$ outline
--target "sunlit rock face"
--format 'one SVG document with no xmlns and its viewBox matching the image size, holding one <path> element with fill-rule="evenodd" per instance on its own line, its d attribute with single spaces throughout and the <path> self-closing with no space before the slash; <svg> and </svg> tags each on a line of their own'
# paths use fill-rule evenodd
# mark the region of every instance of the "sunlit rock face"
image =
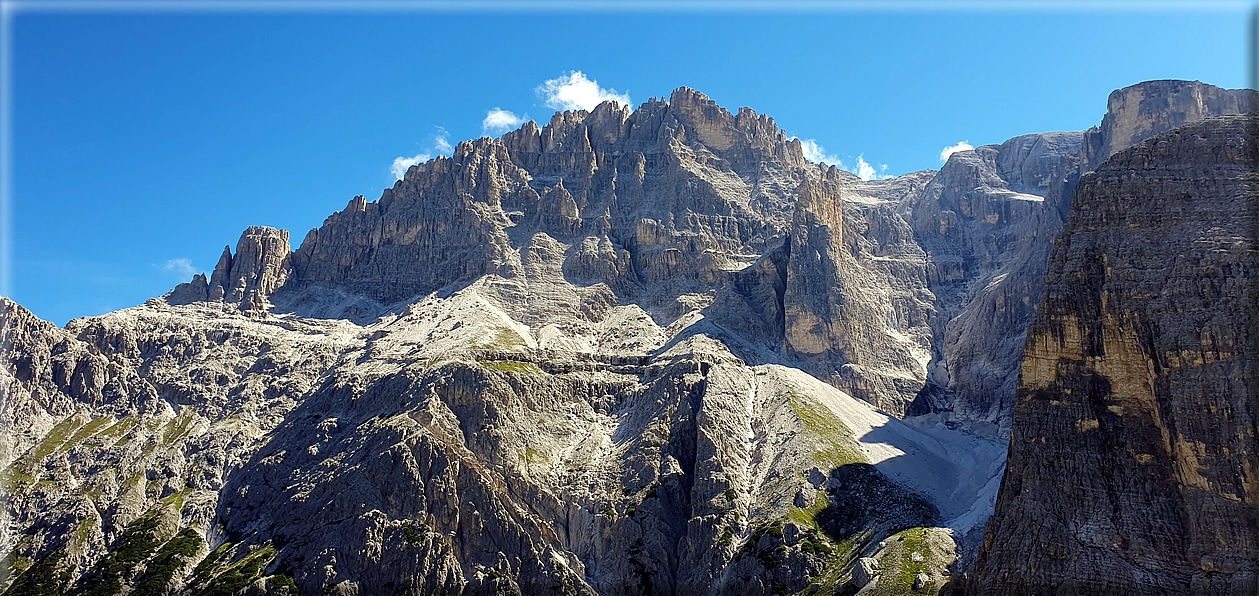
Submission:
<svg viewBox="0 0 1259 596">
<path fill-rule="evenodd" d="M 1172 593 L 1255 594 L 1259 587 L 1259 447 L 1255 393 L 1257 349 L 1255 196 L 1259 189 L 1259 121 L 1253 116 L 1224 116 L 1177 128 L 1115 154 L 1080 179 L 1066 225 L 1051 257 L 1046 298 L 1030 331 L 1022 362 L 1007 470 L 979 563 L 966 587 L 972 593 Z"/>
<path fill-rule="evenodd" d="M 954 154 L 942 169 L 871 181 L 804 158 L 800 142 L 748 107 L 731 112 L 695 90 L 684 88 L 631 109 L 609 101 L 592 110 L 563 112 L 495 138 L 461 142 L 451 155 L 414 166 L 375 202 L 358 195 L 291 250 L 287 231 L 250 227 L 214 270 L 140 306 L 55 327 L 8 302 L 0 328 L 10 357 L 0 371 L 6 517 L 0 550 L 16 571 L 0 580 L 17 592 L 39 585 L 93 593 L 588 594 L 795 593 L 869 586 L 935 593 L 972 560 L 999 484 L 1023 336 L 1040 295 L 1049 251 L 1084 163 L 1083 146 L 1101 132 L 1033 134 Z"/>
<path fill-rule="evenodd" d="M 1172 128 L 1211 117 L 1242 113 L 1259 104 L 1253 91 L 1224 89 L 1194 81 L 1147 81 L 1112 92 L 1102 124 L 1081 133 L 1048 133 L 1015 137 L 1000 145 L 954 154 L 933 182 L 939 189 L 930 189 L 909 218 L 934 267 L 930 287 L 944 322 L 933 346 L 937 350 L 931 376 L 946 392 L 929 383 L 922 402 L 910 412 L 924 411 L 944 395 L 957 417 L 989 421 L 1006 428 L 1010 422 L 1016 381 L 1027 328 L 1044 293 L 1047 264 L 1080 175 L 1097 167 L 1105 157 Z"/>
</svg>

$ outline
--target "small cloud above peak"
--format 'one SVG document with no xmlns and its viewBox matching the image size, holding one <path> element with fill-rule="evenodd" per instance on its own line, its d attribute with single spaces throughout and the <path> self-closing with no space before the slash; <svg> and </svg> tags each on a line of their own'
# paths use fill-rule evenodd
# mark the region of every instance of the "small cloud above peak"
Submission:
<svg viewBox="0 0 1259 596">
<path fill-rule="evenodd" d="M 844 168 L 842 162 L 838 156 L 826 153 L 825 148 L 813 139 L 801 139 L 794 137 L 800 141 L 803 154 L 806 160 L 815 163 L 825 163 L 838 166 L 842 169 Z"/>
<path fill-rule="evenodd" d="M 449 141 L 449 135 L 447 131 L 444 127 L 438 126 L 434 141 L 433 147 L 439 155 L 447 155 L 453 152 L 453 148 Z"/>
<path fill-rule="evenodd" d="M 863 155 L 859 155 L 857 167 L 848 171 L 858 175 L 863 181 L 878 180 L 892 177 L 889 175 L 880 175 L 871 164 L 866 162 Z M 886 164 L 881 164 L 880 171 L 886 171 Z"/>
<path fill-rule="evenodd" d="M 401 180 L 412 166 L 426 162 L 439 155 L 449 155 L 453 150 L 448 133 L 445 128 L 439 126 L 430 149 L 409 157 L 403 156 L 396 157 L 391 164 L 390 171 L 396 180 Z"/>
<path fill-rule="evenodd" d="M 166 273 L 170 273 L 181 278 L 190 278 L 198 272 L 196 268 L 191 263 L 190 259 L 186 258 L 175 258 L 167 261 L 161 266 L 161 270 Z"/>
<path fill-rule="evenodd" d="M 410 157 L 400 156 L 395 158 L 391 166 L 390 170 L 396 180 L 401 180 L 409 168 L 420 163 L 427 162 L 432 156 L 428 153 L 421 153 Z"/>
<path fill-rule="evenodd" d="M 630 105 L 631 101 L 629 95 L 617 93 L 615 89 L 606 89 L 599 86 L 596 80 L 590 79 L 580 71 L 573 71 L 565 75 L 543 82 L 536 90 L 549 108 L 560 110 L 591 110 L 604 101 L 613 100 L 625 105 Z"/>
<path fill-rule="evenodd" d="M 952 146 L 943 148 L 940 153 L 940 162 L 947 162 L 948 158 L 954 153 L 961 151 L 973 150 L 975 148 L 965 140 L 963 140 Z"/>
<path fill-rule="evenodd" d="M 514 129 L 522 125 L 526 120 L 522 117 L 518 116 L 512 112 L 496 107 L 487 112 L 482 124 L 483 130 L 483 134 L 489 135 L 494 134 L 500 134 Z"/>
</svg>

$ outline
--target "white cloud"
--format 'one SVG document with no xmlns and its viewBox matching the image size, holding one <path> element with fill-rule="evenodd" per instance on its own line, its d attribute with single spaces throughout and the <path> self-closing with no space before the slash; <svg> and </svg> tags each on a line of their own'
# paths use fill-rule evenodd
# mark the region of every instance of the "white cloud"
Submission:
<svg viewBox="0 0 1259 596">
<path fill-rule="evenodd" d="M 199 271 L 191 264 L 190 258 L 175 258 L 167 261 L 161 268 L 163 272 L 170 273 L 182 278 L 190 278 Z"/>
<path fill-rule="evenodd" d="M 580 71 L 573 71 L 558 78 L 547 80 L 535 90 L 545 101 L 545 105 L 555 110 L 592 110 L 599 104 L 607 100 L 614 100 L 622 104 L 629 105 L 630 101 L 628 94 L 619 94 L 613 89 L 600 88 L 596 81 L 589 79 Z"/>
<path fill-rule="evenodd" d="M 806 160 L 816 163 L 827 163 L 843 168 L 843 164 L 838 156 L 825 153 L 825 148 L 813 139 L 800 139 L 803 154 Z"/>
<path fill-rule="evenodd" d="M 889 174 L 880 174 L 880 172 L 886 172 L 888 167 L 886 164 L 880 164 L 878 170 L 871 164 L 865 161 L 863 155 L 859 155 L 857 159 L 857 166 L 852 168 L 846 167 L 838 156 L 833 154 L 828 154 L 823 146 L 813 139 L 800 139 L 796 137 L 791 137 L 800 141 L 803 154 L 806 160 L 815 163 L 822 163 L 834 165 L 839 168 L 857 175 L 865 181 L 885 179 L 894 177 Z"/>
<path fill-rule="evenodd" d="M 875 169 L 868 163 L 864 160 L 863 155 L 858 155 L 858 164 L 856 168 L 850 171 L 855 174 L 856 174 L 863 180 L 868 181 L 874 179 L 881 179 L 882 177 L 877 174 Z"/>
<path fill-rule="evenodd" d="M 454 150 L 448 139 L 448 132 L 442 127 L 437 127 L 438 132 L 435 136 L 432 146 L 429 151 L 423 152 L 410 157 L 402 156 L 397 157 L 393 160 L 390 170 L 396 180 L 402 179 L 409 168 L 414 165 L 428 161 L 437 155 L 448 155 Z"/>
<path fill-rule="evenodd" d="M 956 152 L 969 150 L 973 150 L 975 148 L 965 140 L 963 140 L 952 146 L 942 149 L 940 153 L 940 161 L 945 162 L 948 160 L 949 156 Z"/>
<path fill-rule="evenodd" d="M 433 147 L 437 154 L 442 155 L 447 155 L 453 152 L 453 148 L 448 139 L 448 132 L 441 126 L 437 127 L 438 132 L 435 138 Z"/>
<path fill-rule="evenodd" d="M 400 156 L 394 159 L 391 168 L 391 172 L 397 180 L 401 180 L 409 168 L 414 165 L 428 161 L 432 156 L 428 153 L 421 153 L 411 157 Z"/>
<path fill-rule="evenodd" d="M 515 129 L 524 123 L 524 119 L 516 115 L 512 112 L 496 107 L 487 112 L 487 114 L 482 124 L 483 130 L 483 134 L 500 134 Z"/>
</svg>

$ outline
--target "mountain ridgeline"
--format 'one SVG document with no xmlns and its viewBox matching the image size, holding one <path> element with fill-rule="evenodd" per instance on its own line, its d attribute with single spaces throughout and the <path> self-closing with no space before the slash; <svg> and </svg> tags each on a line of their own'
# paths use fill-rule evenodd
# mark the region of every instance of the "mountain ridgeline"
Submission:
<svg viewBox="0 0 1259 596">
<path fill-rule="evenodd" d="M 1027 135 L 953 154 L 941 168 L 873 181 L 805 159 L 800 142 L 748 107 L 732 113 L 687 87 L 633 109 L 611 102 L 456 146 L 451 155 L 415 165 L 375 202 L 357 196 L 292 249 L 287 231 L 251 226 L 212 271 L 136 307 L 55 327 L 8 300 L 0 301 L 5 365 L 0 371 L 0 461 L 5 516 L 0 531 L 3 594 L 824 594 L 1120 592 L 1124 591 L 1254 593 L 1259 539 L 1254 354 L 1255 139 L 1252 93 L 1185 81 L 1151 81 L 1113 92 L 1099 128 Z"/>
</svg>

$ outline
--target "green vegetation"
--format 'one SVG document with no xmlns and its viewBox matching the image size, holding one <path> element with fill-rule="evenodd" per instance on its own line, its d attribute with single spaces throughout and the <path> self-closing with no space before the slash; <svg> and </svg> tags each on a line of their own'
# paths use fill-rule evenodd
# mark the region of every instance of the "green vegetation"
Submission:
<svg viewBox="0 0 1259 596">
<path fill-rule="evenodd" d="M 793 507 L 788 513 L 788 518 L 797 524 L 804 527 L 810 527 L 821 532 L 822 529 L 817 519 L 818 515 L 829 506 L 829 502 L 827 494 L 823 491 L 819 490 L 815 490 L 815 499 L 813 505 L 804 509 Z"/>
<path fill-rule="evenodd" d="M 127 416 L 120 419 L 108 428 L 96 434 L 106 438 L 117 438 L 125 435 L 138 425 L 139 419 L 131 416 Z"/>
<path fill-rule="evenodd" d="M 152 556 L 163 541 L 157 536 L 161 523 L 160 512 L 155 511 L 146 514 L 127 526 L 115 548 L 111 551 L 94 566 L 80 583 L 80 593 L 84 596 L 110 596 L 121 593 L 123 586 L 137 565 Z"/>
<path fill-rule="evenodd" d="M 737 532 L 734 527 L 728 525 L 724 527 L 722 532 L 717 541 L 724 547 L 727 547 L 731 545 L 734 537 Z"/>
<path fill-rule="evenodd" d="M 0 486 L 7 490 L 17 491 L 35 483 L 35 477 L 32 475 L 23 471 L 18 467 L 20 462 L 16 462 L 0 473 Z"/>
<path fill-rule="evenodd" d="M 524 462 L 528 465 L 539 464 L 549 464 L 551 460 L 544 454 L 530 447 L 526 447 L 523 457 Z"/>
<path fill-rule="evenodd" d="M 930 529 L 922 527 L 914 527 L 894 534 L 889 540 L 894 540 L 900 544 L 899 561 L 899 572 L 897 576 L 897 587 L 911 588 L 920 571 L 932 576 L 933 581 L 927 583 L 921 591 L 927 593 L 933 593 L 936 586 L 935 575 L 931 567 L 932 553 L 928 541 Z M 916 563 L 912 557 L 915 552 L 921 555 L 922 561 Z M 908 589 L 905 593 L 912 593 Z"/>
<path fill-rule="evenodd" d="M 87 439 L 97 434 L 105 425 L 114 423 L 113 416 L 104 416 L 93 420 L 82 427 L 62 446 L 61 451 L 67 451 Z"/>
<path fill-rule="evenodd" d="M 37 463 L 58 450 L 61 446 L 65 444 L 73 432 L 82 426 L 76 417 L 71 416 L 56 425 L 28 455 L 30 463 Z"/>
<path fill-rule="evenodd" d="M 202 542 L 201 536 L 192 528 L 185 528 L 165 543 L 149 563 L 137 582 L 134 592 L 138 594 L 159 594 L 163 593 L 173 577 L 188 566 L 201 548 Z"/>
<path fill-rule="evenodd" d="M 736 498 L 736 491 L 732 488 L 728 488 L 723 492 L 723 496 L 728 500 L 733 502 Z"/>
<path fill-rule="evenodd" d="M 219 565 L 230 553 L 232 546 L 231 542 L 225 542 L 207 555 L 197 566 L 194 570 L 192 579 L 189 583 L 192 585 L 201 583 L 210 579 Z"/>
<path fill-rule="evenodd" d="M 229 566 L 209 581 L 205 589 L 197 592 L 205 596 L 229 596 L 260 578 L 260 573 L 269 563 L 275 559 L 277 552 L 271 545 L 267 545 L 247 555 Z"/>
<path fill-rule="evenodd" d="M 755 556 L 762 565 L 767 568 L 772 568 L 780 564 L 785 558 L 786 549 L 783 543 L 783 523 L 781 519 L 762 525 L 753 530 L 746 541 L 735 556 L 736 559 L 751 556 Z M 759 549 L 758 545 L 762 537 L 767 534 L 779 545 L 772 549 Z"/>
<path fill-rule="evenodd" d="M 280 574 L 267 577 L 267 593 L 289 596 L 299 596 L 300 592 L 293 578 L 289 576 Z"/>
<path fill-rule="evenodd" d="M 66 555 L 64 546 L 50 553 L 40 560 L 29 565 L 0 596 L 61 596 L 63 587 L 72 579 L 75 566 L 63 566 L 62 561 Z"/>
<path fill-rule="evenodd" d="M 610 518 L 611 520 L 615 520 L 617 516 L 616 512 L 611 506 L 607 506 L 601 513 L 606 517 Z"/>
<path fill-rule="evenodd" d="M 95 519 L 91 518 L 85 518 L 80 520 L 75 532 L 75 544 L 79 546 L 85 545 L 91 537 L 92 530 L 95 525 Z"/>
<path fill-rule="evenodd" d="M 789 402 L 795 414 L 800 419 L 806 430 L 818 437 L 823 443 L 815 453 L 815 462 L 834 467 L 855 463 L 865 463 L 866 459 L 856 446 L 856 440 L 852 431 L 827 408 L 808 399 L 792 390 Z"/>
<path fill-rule="evenodd" d="M 39 467 L 43 460 L 68 444 L 72 445 L 71 438 L 78 435 L 74 432 L 83 426 L 77 417 L 71 416 L 60 422 L 37 444 L 29 451 L 14 461 L 0 473 L 0 486 L 9 491 L 17 491 L 24 490 L 35 484 Z"/>
<path fill-rule="evenodd" d="M 490 336 L 487 343 L 476 343 L 470 347 L 475 350 L 491 350 L 510 351 L 527 345 L 525 340 L 515 331 L 509 328 L 497 327 L 490 330 Z"/>
<path fill-rule="evenodd" d="M 10 568 L 12 573 L 15 575 L 19 575 L 28 569 L 34 564 L 34 560 L 28 557 L 21 556 L 17 556 L 12 559 Z"/>
<path fill-rule="evenodd" d="M 541 374 L 541 370 L 536 365 L 532 363 L 513 361 L 490 361 L 486 362 L 480 362 L 481 365 L 498 371 L 522 374 Z"/>
<path fill-rule="evenodd" d="M 161 443 L 164 447 L 171 446 L 177 441 L 186 437 L 189 433 L 191 428 L 197 417 L 193 408 L 184 407 L 176 417 L 163 428 Z"/>
<path fill-rule="evenodd" d="M 404 533 L 406 544 L 413 546 L 421 543 L 424 541 L 425 533 L 417 528 L 412 522 L 405 522 L 402 527 Z"/>
<path fill-rule="evenodd" d="M 184 508 L 185 498 L 190 489 L 184 489 L 173 494 L 163 499 L 160 503 L 163 507 L 168 507 L 177 512 L 182 512 Z"/>
</svg>

